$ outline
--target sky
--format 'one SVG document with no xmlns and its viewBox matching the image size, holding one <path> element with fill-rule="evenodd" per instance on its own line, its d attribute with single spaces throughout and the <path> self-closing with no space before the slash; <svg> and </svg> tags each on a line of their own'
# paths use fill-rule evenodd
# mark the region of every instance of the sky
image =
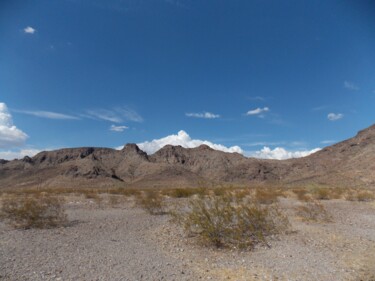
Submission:
<svg viewBox="0 0 375 281">
<path fill-rule="evenodd" d="M 35 154 L 43 150 L 86 146 L 120 148 L 127 143 L 136 143 L 149 154 L 167 144 L 195 147 L 204 144 L 228 152 L 237 152 L 249 157 L 280 159 L 305 156 L 322 148 L 353 136 L 360 130 L 372 125 L 375 119 L 375 1 L 318 0 L 314 1 L 292 0 L 279 1 L 261 0 L 201 0 L 0 0 L 0 158 L 11 159 Z"/>
</svg>

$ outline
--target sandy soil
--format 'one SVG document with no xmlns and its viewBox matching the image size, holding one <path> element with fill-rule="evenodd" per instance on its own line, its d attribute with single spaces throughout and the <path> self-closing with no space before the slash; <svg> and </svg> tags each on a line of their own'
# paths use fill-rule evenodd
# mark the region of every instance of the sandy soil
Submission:
<svg viewBox="0 0 375 281">
<path fill-rule="evenodd" d="M 293 208 L 298 203 L 289 199 L 282 199 L 280 204 L 289 214 L 293 230 L 291 234 L 281 236 L 271 241 L 271 248 L 258 248 L 251 252 L 242 252 L 235 250 L 207 248 L 198 243 L 196 238 L 187 237 L 180 228 L 170 222 L 169 216 L 152 216 L 135 206 L 129 201 L 116 208 L 106 206 L 99 208 L 94 202 L 77 200 L 70 198 L 67 204 L 67 211 L 70 222 L 69 226 L 54 229 L 36 230 L 15 230 L 0 222 L 0 280 L 200 280 L 362 280 L 366 281 L 375 280 L 375 203 L 350 202 L 339 200 L 324 201 L 324 205 L 333 217 L 333 223 L 309 223 L 301 221 L 294 213 Z"/>
</svg>

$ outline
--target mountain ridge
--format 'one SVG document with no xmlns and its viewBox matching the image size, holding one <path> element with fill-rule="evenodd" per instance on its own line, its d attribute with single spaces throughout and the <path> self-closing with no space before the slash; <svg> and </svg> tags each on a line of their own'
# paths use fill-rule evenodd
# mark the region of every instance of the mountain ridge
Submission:
<svg viewBox="0 0 375 281">
<path fill-rule="evenodd" d="M 134 143 L 127 144 L 120 150 L 101 147 L 89 147 L 65 148 L 52 151 L 43 151 L 34 156 L 10 161 L 0 160 L 0 187 L 55 186 L 113 186 L 152 187 L 183 187 L 196 186 L 204 182 L 214 185 L 223 184 L 247 185 L 264 183 L 301 184 L 313 183 L 346 186 L 360 185 L 373 186 L 375 182 L 375 124 L 363 130 L 359 131 L 355 137 L 343 141 L 327 147 L 306 157 L 283 160 L 273 160 L 249 158 L 237 153 L 229 153 L 215 150 L 206 145 L 202 145 L 194 148 L 186 148 L 179 146 L 167 145 L 150 155 L 143 151 Z"/>
</svg>

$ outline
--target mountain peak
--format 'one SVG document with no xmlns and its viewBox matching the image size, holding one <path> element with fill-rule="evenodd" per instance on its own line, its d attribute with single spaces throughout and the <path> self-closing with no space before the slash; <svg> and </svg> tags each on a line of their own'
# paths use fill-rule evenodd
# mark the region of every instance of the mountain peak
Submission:
<svg viewBox="0 0 375 281">
<path fill-rule="evenodd" d="M 125 155 L 138 155 L 147 158 L 147 153 L 140 149 L 137 145 L 138 144 L 133 143 L 129 143 L 125 145 L 121 151 L 125 153 Z"/>
</svg>

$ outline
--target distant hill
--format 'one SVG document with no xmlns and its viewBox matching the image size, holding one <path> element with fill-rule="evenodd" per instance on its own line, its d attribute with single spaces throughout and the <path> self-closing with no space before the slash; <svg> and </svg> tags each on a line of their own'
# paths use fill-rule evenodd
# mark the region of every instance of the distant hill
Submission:
<svg viewBox="0 0 375 281">
<path fill-rule="evenodd" d="M 375 125 L 366 129 L 359 132 L 355 137 L 328 147 L 309 156 L 297 159 L 279 160 L 264 160 L 252 158 L 247 158 L 237 153 L 227 153 L 215 150 L 205 145 L 194 148 L 167 145 L 152 155 L 148 155 L 135 144 L 126 144 L 122 150 L 89 147 L 79 148 L 71 148 L 42 152 L 33 157 L 24 157 L 23 159 L 10 161 L 0 160 L 0 187 L 45 186 L 55 187 L 110 186 L 151 187 L 194 187 L 202 185 L 247 185 L 265 183 L 300 184 L 317 183 L 341 186 L 375 186 Z"/>
</svg>

